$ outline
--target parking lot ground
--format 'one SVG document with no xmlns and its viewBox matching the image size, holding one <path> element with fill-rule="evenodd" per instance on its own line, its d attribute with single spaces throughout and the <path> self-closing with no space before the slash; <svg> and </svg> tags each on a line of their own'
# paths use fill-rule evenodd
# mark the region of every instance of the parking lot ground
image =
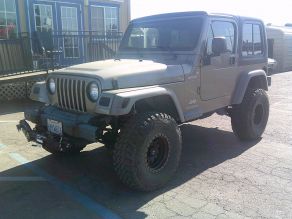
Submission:
<svg viewBox="0 0 292 219">
<path fill-rule="evenodd" d="M 251 142 L 239 142 L 232 132 L 229 117 L 214 115 L 206 119 L 193 122 L 182 126 L 183 140 L 183 150 L 180 166 L 177 174 L 169 184 L 159 191 L 148 193 L 143 193 L 132 191 L 120 184 L 113 170 L 111 158 L 104 147 L 99 144 L 89 145 L 80 155 L 69 157 L 55 157 L 38 147 L 31 147 L 22 134 L 17 132 L 15 126 L 17 121 L 22 118 L 24 109 L 34 107 L 35 103 L 30 102 L 8 103 L 1 103 L 0 108 L 0 218 L 132 218 L 196 218 L 200 219 L 211 218 L 292 218 L 292 88 L 292 72 L 274 75 L 272 79 L 272 86 L 269 92 L 271 109 L 269 123 L 261 141 Z"/>
</svg>

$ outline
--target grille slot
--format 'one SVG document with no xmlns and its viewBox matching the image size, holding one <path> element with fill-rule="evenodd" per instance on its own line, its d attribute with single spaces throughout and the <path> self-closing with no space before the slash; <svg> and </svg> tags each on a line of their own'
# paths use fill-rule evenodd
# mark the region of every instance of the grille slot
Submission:
<svg viewBox="0 0 292 219">
<path fill-rule="evenodd" d="M 86 112 L 86 98 L 85 94 L 86 90 L 86 83 L 84 80 L 80 80 L 65 78 L 57 78 L 56 83 L 57 81 L 57 84 L 58 106 L 64 109 L 77 111 Z"/>
</svg>

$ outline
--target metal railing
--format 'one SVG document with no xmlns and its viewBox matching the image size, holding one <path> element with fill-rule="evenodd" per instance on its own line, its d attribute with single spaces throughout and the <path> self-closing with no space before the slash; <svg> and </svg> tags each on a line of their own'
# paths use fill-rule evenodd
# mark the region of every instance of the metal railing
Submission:
<svg viewBox="0 0 292 219">
<path fill-rule="evenodd" d="M 36 39 L 33 34 L 23 33 L 14 39 L 5 39 L 0 40 L 0 77 L 3 77 L 16 74 L 22 74 L 39 71 L 47 71 L 53 69 L 89 62 L 113 58 L 117 51 L 123 34 L 119 32 L 106 33 L 94 32 L 67 32 L 65 33 L 55 33 L 51 35 L 50 39 L 52 42 L 53 48 L 47 49 L 45 43 L 41 44 L 42 39 Z"/>
<path fill-rule="evenodd" d="M 29 72 L 31 71 L 33 66 L 32 63 L 32 57 L 31 50 L 30 37 L 27 35 L 22 34 L 24 35 L 18 37 L 14 39 L 0 39 L 0 77 L 6 75 L 15 74 L 13 73 L 22 72 Z"/>
</svg>

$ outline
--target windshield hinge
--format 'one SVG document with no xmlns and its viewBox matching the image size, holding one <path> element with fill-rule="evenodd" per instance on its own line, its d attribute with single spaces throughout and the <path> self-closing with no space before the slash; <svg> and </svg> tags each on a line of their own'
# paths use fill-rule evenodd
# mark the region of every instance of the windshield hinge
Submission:
<svg viewBox="0 0 292 219">
<path fill-rule="evenodd" d="M 197 94 L 200 95 L 201 95 L 201 87 L 199 87 L 201 86 L 197 87 Z"/>
</svg>

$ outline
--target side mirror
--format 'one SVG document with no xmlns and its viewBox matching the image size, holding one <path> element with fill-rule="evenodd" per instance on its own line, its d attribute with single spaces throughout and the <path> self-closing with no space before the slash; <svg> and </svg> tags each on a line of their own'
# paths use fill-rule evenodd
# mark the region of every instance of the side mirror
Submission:
<svg viewBox="0 0 292 219">
<path fill-rule="evenodd" d="M 214 56 L 219 56 L 223 53 L 227 52 L 227 42 L 225 37 L 215 37 L 212 41 L 212 52 Z"/>
</svg>

